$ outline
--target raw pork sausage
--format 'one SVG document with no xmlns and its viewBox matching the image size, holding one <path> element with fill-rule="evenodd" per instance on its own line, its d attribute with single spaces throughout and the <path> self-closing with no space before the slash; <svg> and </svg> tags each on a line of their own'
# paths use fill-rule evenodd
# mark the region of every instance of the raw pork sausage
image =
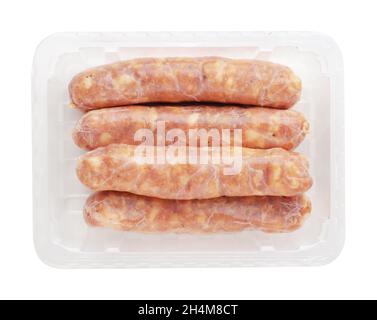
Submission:
<svg viewBox="0 0 377 320">
<path fill-rule="evenodd" d="M 185 200 L 181 201 L 150 198 L 122 192 L 105 191 L 96 193 L 90 196 L 85 204 L 84 215 L 88 224 L 94 226 L 101 226 L 125 231 L 144 232 L 198 233 L 233 232 L 245 230 L 260 230 L 266 232 L 288 232 L 298 229 L 311 210 L 311 203 L 305 195 L 300 195 L 292 197 L 223 197 L 205 200 Z"/>
<path fill-rule="evenodd" d="M 219 107 L 207 106 L 189 106 L 183 107 L 161 106 L 157 107 L 139 106 L 129 106 L 125 107 L 109 108 L 90 111 L 81 117 L 74 129 L 73 139 L 80 148 L 90 150 L 113 143 L 136 144 L 141 143 L 135 141 L 135 133 L 141 129 L 148 129 L 153 131 L 153 136 L 157 137 L 157 122 L 163 122 L 165 132 L 176 128 L 182 130 L 187 138 L 190 129 L 218 129 L 221 133 L 221 129 L 242 129 L 242 146 L 251 148 L 264 149 L 279 147 L 289 150 L 295 148 L 304 138 L 309 128 L 309 124 L 301 113 L 291 110 L 281 110 L 262 108 L 249 108 L 230 106 Z M 230 145 L 234 145 L 234 132 L 230 131 Z M 186 139 L 187 146 L 190 139 Z M 166 145 L 171 143 L 165 140 Z"/>
<path fill-rule="evenodd" d="M 216 157 L 212 157 L 213 148 L 183 148 L 177 147 L 178 153 L 186 155 L 186 159 L 181 157 L 172 161 L 158 162 L 157 155 L 168 154 L 167 148 L 151 147 L 154 157 L 150 163 L 140 161 L 137 150 L 140 146 L 114 144 L 88 152 L 79 158 L 77 169 L 77 175 L 83 184 L 96 191 L 105 190 L 124 191 L 147 196 L 169 199 L 203 199 L 224 196 L 249 196 L 258 195 L 291 196 L 303 193 L 311 187 L 312 181 L 308 171 L 308 161 L 302 154 L 278 148 L 264 150 L 260 149 L 236 148 L 230 153 L 234 155 L 234 161 L 232 165 L 224 161 L 217 161 Z M 224 172 L 232 166 L 240 170 L 234 174 Z M 198 156 L 195 162 L 188 162 L 189 156 L 196 153 Z M 201 151 L 208 155 L 207 163 L 202 163 Z"/>
<path fill-rule="evenodd" d="M 210 101 L 215 102 L 254 105 L 285 109 L 290 107 L 299 99 L 301 91 L 301 81 L 288 67 L 270 62 L 254 60 L 239 60 L 217 57 L 187 58 L 178 57 L 174 58 L 145 58 L 118 62 L 89 69 L 75 76 L 68 87 L 73 104 L 84 110 L 152 102 Z"/>
</svg>

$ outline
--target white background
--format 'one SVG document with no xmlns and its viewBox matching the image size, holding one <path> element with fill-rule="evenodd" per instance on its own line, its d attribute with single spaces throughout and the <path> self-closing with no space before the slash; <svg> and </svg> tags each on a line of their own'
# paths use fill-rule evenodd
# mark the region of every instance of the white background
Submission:
<svg viewBox="0 0 377 320">
<path fill-rule="evenodd" d="M 376 203 L 377 195 L 377 100 L 377 46 L 376 35 L 377 25 L 375 1 L 306 1 L 278 0 L 238 1 L 172 0 L 144 1 L 140 0 L 126 1 L 79 1 L 75 0 L 53 1 L 14 1 L 0 3 L 0 113 L 1 170 L 0 175 L 0 298 L 57 298 L 186 299 L 190 298 L 205 299 L 326 298 L 377 298 L 377 207 Z M 30 82 L 32 57 L 37 44 L 49 34 L 59 31 L 202 31 L 321 31 L 333 37 L 343 51 L 345 68 L 346 148 L 346 244 L 341 256 L 328 266 L 312 268 L 200 269 L 85 270 L 64 270 L 52 269 L 41 262 L 34 251 L 32 234 L 31 159 L 31 113 Z"/>
</svg>

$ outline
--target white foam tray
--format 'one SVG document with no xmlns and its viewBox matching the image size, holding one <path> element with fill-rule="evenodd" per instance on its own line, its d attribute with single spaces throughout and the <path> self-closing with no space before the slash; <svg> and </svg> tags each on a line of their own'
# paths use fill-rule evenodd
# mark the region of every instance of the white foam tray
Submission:
<svg viewBox="0 0 377 320">
<path fill-rule="evenodd" d="M 296 32 L 280 33 L 269 32 L 201 33 L 57 33 L 43 40 L 36 50 L 33 67 L 32 88 L 33 122 L 33 187 L 34 239 L 37 252 L 40 258 L 51 266 L 69 268 L 140 267 L 278 266 L 321 265 L 331 262 L 340 253 L 344 240 L 344 139 L 343 116 L 343 70 L 341 54 L 333 40 L 322 34 Z M 71 130 L 81 115 L 80 111 L 68 108 L 69 100 L 67 86 L 72 76 L 86 68 L 119 60 L 141 57 L 174 56 L 210 56 L 208 55 L 267 60 L 288 65 L 299 75 L 303 83 L 303 96 L 294 108 L 304 113 L 311 124 L 311 132 L 297 150 L 307 155 L 310 161 L 314 184 L 309 193 L 313 206 L 312 214 L 300 230 L 287 234 L 266 234 L 255 231 L 247 231 L 237 234 L 200 235 L 148 234 L 128 233 L 88 227 L 82 217 L 83 204 L 90 191 L 81 185 L 75 175 L 75 160 L 82 152 L 74 144 L 71 138 Z"/>
</svg>

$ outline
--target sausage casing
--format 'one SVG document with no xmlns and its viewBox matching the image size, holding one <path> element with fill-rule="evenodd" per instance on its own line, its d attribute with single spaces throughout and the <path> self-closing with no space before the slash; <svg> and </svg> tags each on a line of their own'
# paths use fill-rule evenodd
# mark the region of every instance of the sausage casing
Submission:
<svg viewBox="0 0 377 320">
<path fill-rule="evenodd" d="M 304 195 L 289 197 L 225 197 L 203 200 L 185 200 L 181 201 L 151 198 L 122 192 L 105 191 L 95 193 L 88 198 L 84 208 L 85 219 L 89 225 L 107 227 L 119 230 L 141 232 L 201 233 L 234 232 L 245 230 L 260 230 L 266 232 L 287 232 L 295 230 L 301 226 L 304 220 L 311 210 L 311 204 L 308 198 Z"/>
<path fill-rule="evenodd" d="M 69 86 L 70 95 L 73 103 L 81 109 L 86 110 L 126 105 L 155 102 L 209 101 L 223 103 L 232 103 L 263 106 L 286 109 L 290 107 L 299 99 L 301 91 L 301 81 L 288 67 L 266 61 L 250 60 L 240 60 L 217 57 L 187 58 L 147 58 L 123 61 L 89 69 L 75 76 Z"/>
<path fill-rule="evenodd" d="M 152 163 L 141 162 L 136 155 L 138 146 L 119 144 L 114 144 L 106 147 L 102 147 L 89 152 L 80 157 L 77 166 L 77 174 L 82 183 L 93 190 L 99 191 L 104 190 L 124 191 L 147 196 L 169 199 L 204 199 L 225 196 L 251 196 L 258 195 L 291 196 L 303 193 L 311 187 L 312 181 L 308 171 L 308 161 L 304 156 L 298 153 L 278 148 L 264 150 L 260 149 L 238 148 L 233 151 L 236 168 L 238 164 L 238 174 L 230 174 L 225 172 L 230 165 L 224 162 L 215 162 L 211 147 L 204 150 L 200 148 L 183 148 L 188 154 L 195 153 L 200 155 L 202 150 L 209 155 L 207 163 L 202 163 L 201 159 L 195 163 L 167 161 L 160 164 L 153 159 Z M 153 147 L 154 155 L 168 153 L 165 148 Z"/>
<path fill-rule="evenodd" d="M 187 138 L 191 129 L 204 129 L 209 130 L 213 128 L 219 130 L 228 129 L 242 129 L 242 146 L 251 148 L 264 149 L 279 147 L 289 150 L 295 148 L 304 138 L 310 126 L 301 113 L 291 110 L 281 110 L 255 107 L 250 108 L 231 106 L 218 107 L 208 106 L 187 106 L 183 107 L 163 106 L 159 107 L 137 106 L 123 107 L 109 108 L 91 111 L 83 115 L 74 128 L 73 139 L 80 148 L 90 150 L 113 143 L 136 144 L 141 143 L 135 141 L 135 133 L 141 129 L 147 129 L 153 132 L 154 137 L 158 135 L 157 123 L 163 123 L 164 132 L 176 129 L 182 130 Z M 230 132 L 229 144 L 234 146 L 234 132 Z M 165 138 L 165 145 L 171 144 Z M 188 144 L 189 138 L 185 142 Z"/>
</svg>

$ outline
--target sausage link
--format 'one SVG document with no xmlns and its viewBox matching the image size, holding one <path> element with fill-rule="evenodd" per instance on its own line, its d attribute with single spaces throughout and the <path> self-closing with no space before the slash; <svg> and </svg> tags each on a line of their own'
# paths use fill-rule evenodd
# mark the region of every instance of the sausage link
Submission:
<svg viewBox="0 0 377 320">
<path fill-rule="evenodd" d="M 84 208 L 84 217 L 89 225 L 106 227 L 126 231 L 140 232 L 201 233 L 234 232 L 246 230 L 260 230 L 266 232 L 289 232 L 298 229 L 302 224 L 305 218 L 310 214 L 311 208 L 310 200 L 304 195 L 289 197 L 225 197 L 203 200 L 184 200 L 180 201 L 152 198 L 121 192 L 106 191 L 95 193 L 88 198 Z"/>
<path fill-rule="evenodd" d="M 236 148 L 230 152 L 234 155 L 233 164 L 216 159 L 214 148 L 197 148 L 175 147 L 179 154 L 186 154 L 186 159 L 182 157 L 177 159 L 167 157 L 167 161 L 158 162 L 158 156 L 149 163 L 140 161 L 139 150 L 140 146 L 114 144 L 88 152 L 79 158 L 77 169 L 77 175 L 83 184 L 96 191 L 107 190 L 124 191 L 147 196 L 169 199 L 203 199 L 224 196 L 252 196 L 256 195 L 293 196 L 304 192 L 312 186 L 312 180 L 308 171 L 308 162 L 304 155 L 278 148 L 264 150 L 260 149 Z M 169 153 L 169 147 L 151 147 L 154 156 Z M 230 167 L 239 165 L 239 171 L 234 174 L 225 171 Z M 191 155 L 196 153 L 198 156 L 194 162 L 180 161 L 189 159 Z M 204 155 L 209 155 L 206 163 L 202 161 L 202 150 Z"/>
<path fill-rule="evenodd" d="M 136 106 L 109 108 L 91 111 L 83 115 L 75 127 L 73 133 L 73 139 L 80 148 L 87 150 L 91 150 L 114 143 L 133 144 L 140 143 L 135 141 L 135 133 L 141 129 L 151 130 L 155 138 L 158 133 L 156 124 L 162 121 L 166 132 L 175 129 L 183 130 L 185 136 L 189 137 L 189 131 L 195 129 L 204 129 L 208 131 L 213 128 L 220 130 L 220 135 L 222 129 L 242 129 L 242 146 L 251 148 L 264 149 L 279 147 L 289 150 L 295 148 L 304 138 L 309 128 L 309 124 L 301 113 L 291 110 L 281 110 L 262 108 L 249 108 L 230 106 L 219 107 L 207 106 L 192 106 L 180 107 L 164 106 L 158 107 Z M 230 144 L 234 146 L 234 130 L 230 135 Z M 174 142 L 165 140 L 166 145 Z M 186 139 L 187 146 L 190 139 Z"/>
<path fill-rule="evenodd" d="M 70 95 L 73 103 L 81 109 L 86 110 L 142 103 L 158 102 L 210 101 L 224 103 L 232 103 L 263 106 L 286 109 L 290 107 L 299 99 L 301 91 L 301 81 L 288 67 L 270 62 L 254 60 L 237 60 L 219 57 L 181 58 L 145 58 L 118 62 L 89 69 L 75 76 L 69 86 Z"/>
</svg>

